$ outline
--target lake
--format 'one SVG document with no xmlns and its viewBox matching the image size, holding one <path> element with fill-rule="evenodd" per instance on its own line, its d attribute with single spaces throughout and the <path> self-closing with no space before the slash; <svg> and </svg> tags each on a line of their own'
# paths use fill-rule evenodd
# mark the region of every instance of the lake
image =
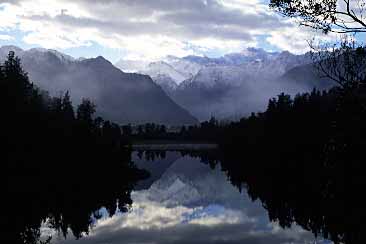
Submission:
<svg viewBox="0 0 366 244">
<path fill-rule="evenodd" d="M 132 159 L 140 169 L 145 169 L 150 173 L 150 177 L 137 183 L 131 194 L 132 204 L 128 212 L 118 212 L 113 217 L 109 217 L 106 210 L 102 208 L 99 213 L 104 217 L 93 221 L 93 226 L 89 235 L 77 240 L 70 234 L 66 240 L 61 236 L 54 235 L 52 243 L 73 244 L 92 243 L 90 244 L 149 243 L 247 243 L 251 244 L 260 243 L 266 244 L 305 243 L 332 243 L 321 238 L 316 238 L 312 233 L 295 224 L 288 228 L 281 228 L 278 222 L 270 221 L 267 210 L 263 207 L 260 200 L 252 201 L 244 188 L 240 193 L 238 188 L 231 184 L 226 173 L 222 171 L 220 164 L 214 166 L 204 162 L 199 158 L 172 151 L 138 152 L 134 151 L 132 155 Z M 53 231 L 44 226 L 43 232 L 49 234 Z"/>
</svg>

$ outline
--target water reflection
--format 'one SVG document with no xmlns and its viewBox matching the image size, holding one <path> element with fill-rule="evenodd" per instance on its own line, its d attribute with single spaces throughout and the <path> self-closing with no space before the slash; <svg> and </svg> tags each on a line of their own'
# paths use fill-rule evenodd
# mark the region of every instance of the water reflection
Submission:
<svg viewBox="0 0 366 244">
<path fill-rule="evenodd" d="M 276 223 L 269 221 L 268 214 L 259 201 L 252 202 L 246 192 L 241 193 L 229 181 L 218 165 L 213 169 L 207 164 L 202 163 L 200 159 L 189 156 L 182 156 L 177 152 L 167 152 L 164 158 L 156 157 L 152 160 L 140 159 L 137 151 L 132 157 L 138 167 L 148 170 L 151 174 L 151 178 L 141 183 L 131 195 L 133 202 L 129 213 L 118 213 L 110 218 L 106 216 L 96 222 L 89 235 L 77 241 L 70 238 L 64 240 L 60 238 L 54 239 L 54 243 L 66 244 L 77 243 L 107 243 L 111 244 L 118 243 L 275 243 L 314 243 L 315 239 L 313 234 L 294 224 L 289 229 L 283 229 Z M 318 239 L 318 243 L 324 243 Z"/>
</svg>

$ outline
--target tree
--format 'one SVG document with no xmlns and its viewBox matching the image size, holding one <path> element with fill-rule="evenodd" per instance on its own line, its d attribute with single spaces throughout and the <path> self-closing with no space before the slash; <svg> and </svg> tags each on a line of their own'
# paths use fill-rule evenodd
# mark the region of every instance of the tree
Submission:
<svg viewBox="0 0 366 244">
<path fill-rule="evenodd" d="M 22 108 L 25 104 L 29 104 L 32 102 L 28 101 L 33 98 L 33 93 L 37 91 L 29 80 L 26 72 L 22 68 L 20 59 L 17 57 L 13 51 L 10 51 L 7 58 L 2 67 L 2 75 L 3 79 L 1 83 L 2 88 L 3 92 L 5 89 L 7 93 L 3 94 L 8 98 L 6 100 L 15 102 L 19 108 L 20 105 Z"/>
<path fill-rule="evenodd" d="M 142 125 L 139 125 L 137 130 L 137 134 L 140 136 L 142 136 L 144 132 L 143 127 Z"/>
<path fill-rule="evenodd" d="M 1 239 L 5 243 L 24 244 L 44 244 L 52 242 L 50 236 L 44 239 L 41 231 L 42 223 L 46 218 L 50 228 L 65 236 L 71 231 L 77 239 L 89 233 L 92 224 L 91 218 L 97 219 L 103 216 L 96 214 L 101 206 L 105 206 L 110 215 L 114 214 L 117 207 L 122 211 L 127 211 L 127 206 L 132 203 L 130 194 L 137 179 L 147 177 L 147 174 L 135 168 L 131 161 L 130 151 L 124 149 L 119 126 L 113 123 L 109 123 L 104 136 L 102 125 L 103 119 L 92 120 L 95 109 L 95 105 L 89 100 L 83 100 L 78 109 L 76 122 L 69 93 L 60 94 L 57 98 L 53 98 L 30 82 L 26 73 L 22 69 L 20 59 L 15 56 L 14 52 L 10 52 L 5 63 L 0 63 L 0 108 L 2 115 L 0 122 L 0 136 L 2 144 L 2 153 L 0 159 L 0 188 L 4 201 L 0 202 L 1 209 L 7 209 L 1 216 L 4 223 Z M 90 176 L 98 173 L 95 169 L 99 168 L 100 162 L 113 170 L 106 175 L 97 175 L 103 178 L 102 182 L 95 183 L 90 181 Z M 17 213 L 16 219 L 13 213 Z"/>
<path fill-rule="evenodd" d="M 285 16 L 295 18 L 300 21 L 300 25 L 308 26 L 312 28 L 321 30 L 325 33 L 333 32 L 336 33 L 366 33 L 366 0 L 271 0 L 270 7 L 281 13 Z M 312 56 L 320 75 L 335 82 L 345 90 L 351 90 L 355 88 L 359 88 L 359 85 L 365 83 L 366 57 L 365 46 L 357 43 L 345 36 L 340 42 L 332 45 L 326 44 L 322 46 L 315 46 L 311 44 L 311 48 L 313 49 Z"/>
<path fill-rule="evenodd" d="M 327 43 L 322 47 L 313 47 L 312 57 L 317 69 L 324 79 L 325 78 L 332 80 L 345 90 L 353 90 L 361 87 L 361 86 L 366 84 L 366 46 L 358 44 L 355 40 L 351 40 L 348 38 L 344 38 L 339 45 L 335 44 L 331 46 Z"/>
<path fill-rule="evenodd" d="M 126 125 L 122 126 L 122 131 L 124 136 L 131 136 L 132 134 L 132 128 L 131 124 Z"/>
<path fill-rule="evenodd" d="M 61 108 L 63 113 L 64 119 L 66 119 L 68 121 L 72 121 L 76 118 L 75 117 L 74 111 L 70 96 L 69 91 L 67 91 L 63 97 L 62 100 L 62 106 Z"/>
<path fill-rule="evenodd" d="M 166 131 L 166 126 L 165 125 L 161 125 L 160 128 L 160 134 L 164 135 L 165 133 L 166 135 L 167 129 Z"/>
<path fill-rule="evenodd" d="M 92 124 L 93 120 L 92 118 L 94 114 L 96 111 L 96 105 L 93 103 L 88 99 L 83 99 L 81 104 L 78 106 L 77 111 L 77 118 L 78 120 L 87 122 L 90 126 Z"/>
<path fill-rule="evenodd" d="M 355 33 L 366 32 L 366 18 L 365 14 L 366 8 L 366 0 L 270 0 L 270 7 L 276 10 L 285 16 L 299 19 L 301 25 L 308 26 L 315 29 L 321 30 L 325 33 L 333 32 L 336 33 Z"/>
</svg>

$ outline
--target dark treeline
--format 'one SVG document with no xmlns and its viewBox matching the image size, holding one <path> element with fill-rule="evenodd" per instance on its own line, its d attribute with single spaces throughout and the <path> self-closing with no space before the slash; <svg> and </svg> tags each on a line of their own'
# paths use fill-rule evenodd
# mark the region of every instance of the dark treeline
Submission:
<svg viewBox="0 0 366 244">
<path fill-rule="evenodd" d="M 164 125 L 157 124 L 153 123 L 145 123 L 147 124 L 139 125 L 135 126 L 127 125 L 122 126 L 122 128 L 123 134 L 129 138 L 129 140 L 135 141 L 146 140 L 168 140 L 173 138 L 175 133 L 171 133 L 167 131 L 167 127 Z"/>
<path fill-rule="evenodd" d="M 365 177 L 366 167 L 365 163 L 366 153 L 366 113 L 364 105 L 366 101 L 366 91 L 362 86 L 352 89 L 335 88 L 328 91 L 321 91 L 315 90 L 309 93 L 300 94 L 292 98 L 288 95 L 281 94 L 276 98 L 271 99 L 265 112 L 252 115 L 237 122 L 211 128 L 211 133 L 218 136 L 214 141 L 220 143 L 220 151 L 216 153 L 187 152 L 189 155 L 201 157 L 204 162 L 214 166 L 220 161 L 222 170 L 226 172 L 230 181 L 241 190 L 246 189 L 253 200 L 259 199 L 268 211 L 269 217 L 272 221 L 278 221 L 283 228 L 289 227 L 295 222 L 316 235 L 320 235 L 337 243 L 363 243 L 364 237 L 362 232 L 365 227 L 364 220 L 366 216 L 365 206 L 366 202 L 363 194 L 366 184 Z"/>
<path fill-rule="evenodd" d="M 267 110 L 223 127 L 218 127 L 211 132 L 217 134 L 222 152 L 221 159 L 222 169 L 227 172 L 230 181 L 240 189 L 245 188 L 253 199 L 260 199 L 269 214 L 270 219 L 279 221 L 281 227 L 290 227 L 293 221 L 317 235 L 321 235 L 337 243 L 364 243 L 364 236 L 362 232 L 365 227 L 364 220 L 366 216 L 365 207 L 366 203 L 363 193 L 366 186 L 365 176 L 366 168 L 366 103 L 365 48 L 354 48 L 346 46 L 338 57 L 332 53 L 329 59 L 322 59 L 321 64 L 325 73 L 336 81 L 340 85 L 328 91 L 319 91 L 314 89 L 311 93 L 300 94 L 292 98 L 288 95 L 282 94 L 269 101 Z M 348 68 L 353 63 L 359 63 Z"/>
<path fill-rule="evenodd" d="M 341 242 L 350 243 L 360 243 L 362 239 L 363 220 L 366 214 L 364 210 L 365 202 L 362 195 L 366 182 L 362 180 L 365 170 L 365 113 L 361 104 L 365 104 L 364 97 L 360 94 L 344 92 L 340 89 L 334 89 L 329 92 L 320 92 L 315 90 L 311 93 L 299 95 L 292 99 L 286 95 L 282 94 L 276 99 L 270 100 L 267 111 L 242 120 L 238 123 L 232 124 L 226 132 L 230 134 L 222 143 L 224 154 L 222 160 L 223 170 L 227 172 L 231 182 L 240 188 L 245 187 L 252 199 L 260 199 L 267 210 L 271 220 L 278 220 L 282 227 L 290 227 L 294 221 L 306 229 L 330 239 L 337 243 Z"/>
<path fill-rule="evenodd" d="M 95 106 L 90 100 L 84 99 L 75 112 L 68 92 L 59 97 L 51 97 L 31 83 L 21 66 L 20 60 L 11 52 L 6 60 L 0 67 L 0 108 L 2 116 L 0 124 L 2 146 L 0 187 L 2 195 L 2 200 L 0 204 L 2 210 L 1 227 L 2 231 L 1 238 L 3 243 L 41 243 L 40 234 L 41 223 L 46 221 L 53 228 L 66 235 L 69 230 L 78 238 L 84 233 L 88 233 L 92 220 L 91 216 L 98 218 L 98 210 L 102 207 L 106 207 L 110 214 L 114 214 L 117 208 L 123 212 L 131 202 L 130 193 L 136 181 L 146 176 L 146 173 L 135 168 L 130 159 L 130 152 L 123 148 L 125 141 L 121 134 L 120 127 L 99 117 L 94 119 Z"/>
<path fill-rule="evenodd" d="M 246 189 L 253 200 L 259 199 L 268 211 L 269 217 L 272 221 L 278 221 L 283 228 L 289 227 L 295 222 L 316 235 L 320 235 L 337 243 L 363 243 L 364 237 L 362 231 L 365 227 L 364 220 L 366 216 L 365 206 L 366 202 L 363 193 L 366 186 L 365 176 L 366 168 L 365 162 L 366 156 L 366 89 L 361 85 L 344 88 L 338 86 L 328 91 L 314 90 L 308 93 L 299 94 L 294 97 L 281 93 L 277 98 L 270 99 L 266 111 L 254 114 L 237 122 L 221 124 L 214 120 L 208 121 L 202 132 L 200 126 L 192 127 L 190 135 L 200 135 L 200 140 L 203 139 L 220 144 L 220 151 L 182 151 L 182 156 L 187 155 L 198 157 L 213 168 L 220 161 L 222 170 L 226 172 L 230 181 L 241 190 Z M 148 161 L 164 157 L 164 152 L 160 151 L 140 152 L 140 156 L 144 156 Z M 197 137 L 189 137 L 188 129 L 184 135 L 192 141 Z M 177 134 L 177 139 L 182 135 L 182 131 Z"/>
<path fill-rule="evenodd" d="M 135 142 L 145 141 L 149 142 L 165 142 L 169 141 L 190 142 L 213 142 L 217 141 L 221 137 L 216 134 L 212 134 L 212 131 L 216 131 L 222 126 L 216 118 L 212 117 L 209 121 L 205 121 L 199 124 L 195 125 L 185 125 L 181 126 L 171 127 L 161 124 L 147 123 L 142 125 L 134 126 L 128 125 L 122 126 L 123 135 L 127 137 L 130 141 Z"/>
<path fill-rule="evenodd" d="M 202 150 L 169 150 L 169 152 L 179 152 L 182 157 L 189 156 L 194 158 L 198 158 L 204 163 L 210 165 L 212 169 L 213 168 L 219 163 L 219 159 L 221 158 L 222 154 L 220 150 L 214 149 L 206 149 Z M 146 161 L 152 161 L 165 159 L 167 151 L 165 150 L 137 150 L 137 155 L 140 160 L 142 159 Z"/>
<path fill-rule="evenodd" d="M 212 130 L 216 130 L 219 126 L 219 121 L 212 117 L 209 121 L 205 121 L 197 125 L 187 125 L 171 127 L 162 124 L 148 123 L 140 125 L 135 126 L 127 125 L 122 126 L 123 135 L 127 137 L 130 141 L 134 142 L 147 141 L 177 141 L 186 142 L 190 141 L 195 142 L 211 142 L 216 140 L 220 137 L 214 134 L 211 134 Z"/>
</svg>

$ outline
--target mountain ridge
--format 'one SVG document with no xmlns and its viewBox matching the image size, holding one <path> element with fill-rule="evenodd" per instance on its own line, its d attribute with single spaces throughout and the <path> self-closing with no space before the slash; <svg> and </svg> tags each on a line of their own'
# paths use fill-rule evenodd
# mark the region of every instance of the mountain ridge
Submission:
<svg viewBox="0 0 366 244">
<path fill-rule="evenodd" d="M 239 53 L 235 53 L 227 54 L 221 57 L 215 58 L 196 56 L 191 55 L 182 58 L 171 56 L 166 57 L 161 60 L 169 65 L 174 69 L 179 70 L 183 75 L 183 71 L 188 70 L 186 79 L 182 81 L 170 76 L 170 72 L 165 72 L 161 69 L 159 75 L 154 75 L 150 74 L 155 83 L 159 84 L 164 90 L 176 103 L 190 111 L 193 115 L 201 120 L 208 120 L 212 115 L 220 119 L 239 115 L 244 116 L 264 109 L 269 99 L 282 92 L 288 93 L 292 95 L 301 92 L 305 92 L 314 88 L 326 89 L 332 86 L 332 84 L 317 77 L 312 65 L 313 61 L 311 57 L 310 53 L 299 55 L 293 54 L 287 51 L 277 52 L 267 52 L 263 49 L 249 48 Z M 123 70 L 117 63 L 116 66 Z M 172 85 L 174 81 L 178 85 Z M 155 62 L 156 66 L 160 62 Z"/>
<path fill-rule="evenodd" d="M 37 49 L 23 50 L 10 45 L 0 48 L 0 58 L 4 60 L 6 58 L 5 54 L 12 50 L 21 58 L 22 65 L 32 81 L 42 89 L 47 91 L 52 95 L 58 95 L 62 92 L 69 90 L 74 104 L 79 104 L 82 98 L 90 98 L 97 106 L 97 113 L 107 119 L 123 124 L 129 123 L 136 124 L 140 124 L 149 122 L 169 125 L 194 124 L 198 122 L 189 112 L 178 105 L 147 75 L 128 73 L 123 72 L 102 56 L 86 59 L 72 59 L 56 51 L 42 50 Z"/>
</svg>

